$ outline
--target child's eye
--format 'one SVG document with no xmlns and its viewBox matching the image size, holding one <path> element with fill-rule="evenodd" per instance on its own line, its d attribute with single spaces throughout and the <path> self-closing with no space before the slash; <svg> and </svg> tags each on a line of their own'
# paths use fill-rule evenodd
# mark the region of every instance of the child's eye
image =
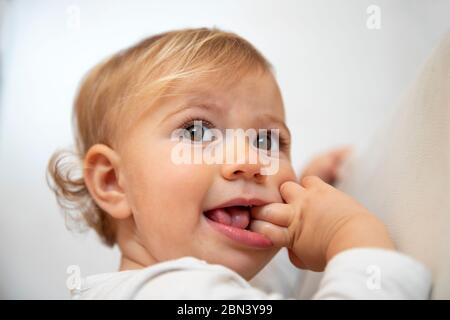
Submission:
<svg viewBox="0 0 450 320">
<path fill-rule="evenodd" d="M 266 151 L 274 151 L 279 150 L 279 145 L 278 136 L 274 134 L 273 135 L 271 131 L 265 131 L 264 129 L 264 132 L 258 134 L 254 143 L 254 146 L 260 149 L 262 149 Z"/>
<path fill-rule="evenodd" d="M 207 142 L 212 141 L 214 137 L 212 133 L 211 126 L 207 121 L 199 120 L 195 120 L 189 122 L 183 126 L 184 130 L 184 137 L 187 139 L 191 140 L 193 142 Z"/>
</svg>

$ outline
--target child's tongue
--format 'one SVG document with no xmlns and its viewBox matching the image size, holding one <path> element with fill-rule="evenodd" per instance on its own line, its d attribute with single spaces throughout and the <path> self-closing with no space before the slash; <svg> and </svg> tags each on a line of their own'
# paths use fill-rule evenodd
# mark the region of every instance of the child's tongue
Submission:
<svg viewBox="0 0 450 320">
<path fill-rule="evenodd" d="M 210 219 L 219 223 L 232 226 L 238 228 L 245 229 L 249 224 L 250 220 L 250 216 L 249 212 L 247 208 L 242 206 L 234 206 L 232 207 L 214 209 L 206 212 L 206 214 Z"/>
</svg>

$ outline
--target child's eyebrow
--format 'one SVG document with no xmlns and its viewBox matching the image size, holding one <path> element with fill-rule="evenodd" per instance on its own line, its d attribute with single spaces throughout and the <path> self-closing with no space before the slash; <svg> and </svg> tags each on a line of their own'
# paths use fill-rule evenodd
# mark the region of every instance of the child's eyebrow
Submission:
<svg viewBox="0 0 450 320">
<path fill-rule="evenodd" d="M 281 128 L 285 130 L 289 138 L 291 137 L 291 135 L 290 131 L 285 122 L 285 121 L 271 114 L 259 114 L 255 117 L 259 120 L 263 120 L 261 119 L 265 118 L 269 119 L 271 123 L 275 123 L 279 125 Z M 274 128 L 269 128 L 272 129 Z"/>
<path fill-rule="evenodd" d="M 221 113 L 223 112 L 222 109 L 215 104 L 213 103 L 195 103 L 191 104 L 183 104 L 182 107 L 179 107 L 175 110 L 167 114 L 161 121 L 162 122 L 166 121 L 166 120 L 174 115 L 182 112 L 189 109 L 200 109 L 204 111 L 208 111 L 210 112 L 213 110 L 218 111 Z"/>
</svg>

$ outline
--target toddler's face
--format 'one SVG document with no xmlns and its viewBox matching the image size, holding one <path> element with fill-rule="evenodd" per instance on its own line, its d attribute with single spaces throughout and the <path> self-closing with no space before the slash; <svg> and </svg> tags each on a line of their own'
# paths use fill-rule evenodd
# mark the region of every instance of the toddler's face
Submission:
<svg viewBox="0 0 450 320">
<path fill-rule="evenodd" d="M 251 73 L 232 85 L 218 87 L 207 83 L 177 89 L 178 94 L 165 99 L 151 109 L 126 136 L 125 142 L 119 152 L 126 196 L 136 224 L 136 236 L 147 252 L 158 262 L 185 256 L 190 256 L 229 267 L 248 279 L 254 276 L 273 256 L 279 248 L 274 248 L 268 239 L 259 234 L 246 230 L 251 220 L 248 209 L 244 207 L 282 201 L 278 188 L 283 182 L 296 179 L 289 157 L 289 133 L 285 125 L 283 104 L 278 87 L 272 75 L 268 73 Z M 185 128 L 189 139 L 196 143 L 195 148 L 202 148 L 208 144 L 208 130 L 213 127 L 222 131 L 226 129 L 279 129 L 280 140 L 279 151 L 279 167 L 276 173 L 271 175 L 260 175 L 262 164 L 227 160 L 224 164 L 178 164 L 173 161 L 173 149 L 179 142 L 170 138 L 175 129 Z M 257 146 L 267 147 L 267 141 Z M 249 138 L 245 143 L 252 143 Z"/>
</svg>

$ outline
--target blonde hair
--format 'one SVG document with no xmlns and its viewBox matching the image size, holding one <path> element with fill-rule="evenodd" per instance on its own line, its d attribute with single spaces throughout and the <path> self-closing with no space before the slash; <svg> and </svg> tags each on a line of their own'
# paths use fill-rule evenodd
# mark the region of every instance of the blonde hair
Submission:
<svg viewBox="0 0 450 320">
<path fill-rule="evenodd" d="M 225 32 L 218 29 L 199 28 L 178 30 L 162 33 L 145 39 L 131 47 L 120 51 L 91 69 L 82 82 L 74 104 L 73 117 L 75 131 L 76 151 L 57 150 L 49 160 L 47 172 L 47 180 L 50 187 L 56 195 L 57 201 L 66 214 L 66 225 L 70 222 L 80 222 L 94 228 L 105 244 L 112 246 L 115 242 L 115 227 L 111 217 L 98 206 L 90 195 L 83 178 L 82 160 L 91 146 L 100 143 L 113 147 L 118 144 L 120 130 L 125 130 L 147 109 L 183 81 L 208 79 L 213 76 L 232 81 L 252 70 L 272 71 L 271 64 L 249 42 L 233 33 Z"/>
</svg>

